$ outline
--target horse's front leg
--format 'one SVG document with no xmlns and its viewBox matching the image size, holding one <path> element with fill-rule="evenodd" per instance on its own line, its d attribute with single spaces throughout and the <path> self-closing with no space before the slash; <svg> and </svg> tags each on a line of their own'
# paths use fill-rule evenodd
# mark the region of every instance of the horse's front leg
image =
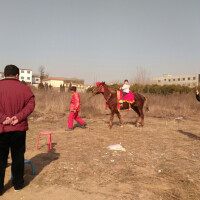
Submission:
<svg viewBox="0 0 200 200">
<path fill-rule="evenodd" d="M 141 125 L 143 128 L 144 124 L 144 115 L 142 109 L 140 113 L 141 113 Z"/>
<path fill-rule="evenodd" d="M 120 122 L 120 126 L 123 127 L 123 123 L 122 118 L 120 112 L 118 112 L 116 113 L 118 117 Z"/>
<path fill-rule="evenodd" d="M 140 115 L 138 114 L 137 113 L 136 122 L 135 126 L 138 127 L 139 127 L 139 123 Z"/>
<path fill-rule="evenodd" d="M 110 130 L 112 128 L 112 124 L 114 117 L 114 111 L 111 111 L 110 121 L 109 126 Z"/>
</svg>

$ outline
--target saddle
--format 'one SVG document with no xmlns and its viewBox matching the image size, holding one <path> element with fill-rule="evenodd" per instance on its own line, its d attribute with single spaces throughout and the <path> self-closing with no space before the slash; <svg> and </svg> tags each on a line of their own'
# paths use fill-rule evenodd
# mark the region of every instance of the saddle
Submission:
<svg viewBox="0 0 200 200">
<path fill-rule="evenodd" d="M 125 102 L 130 103 L 131 104 L 135 102 L 134 97 L 134 95 L 130 90 L 129 93 L 124 96 L 124 99 L 123 96 L 123 92 L 121 90 L 117 90 L 117 96 L 118 106 L 118 110 L 120 110 L 120 104 L 124 103 Z"/>
</svg>

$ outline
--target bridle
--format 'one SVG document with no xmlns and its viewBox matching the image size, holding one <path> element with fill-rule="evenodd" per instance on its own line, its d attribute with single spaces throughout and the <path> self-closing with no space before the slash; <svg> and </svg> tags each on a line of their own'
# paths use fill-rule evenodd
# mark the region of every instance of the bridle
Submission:
<svg viewBox="0 0 200 200">
<path fill-rule="evenodd" d="M 102 93 L 104 93 L 105 90 L 103 86 L 101 85 L 100 84 L 101 92 Z M 112 94 L 110 93 L 107 99 L 106 98 L 106 102 L 107 104 Z"/>
</svg>

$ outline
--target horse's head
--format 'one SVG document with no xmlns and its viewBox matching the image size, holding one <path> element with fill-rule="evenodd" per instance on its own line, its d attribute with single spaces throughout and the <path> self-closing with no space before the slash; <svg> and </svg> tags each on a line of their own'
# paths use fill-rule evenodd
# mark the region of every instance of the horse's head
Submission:
<svg viewBox="0 0 200 200">
<path fill-rule="evenodd" d="M 104 92 L 104 90 L 105 82 L 98 82 L 97 81 L 96 86 L 92 91 L 92 92 L 94 95 L 99 94 Z"/>
</svg>

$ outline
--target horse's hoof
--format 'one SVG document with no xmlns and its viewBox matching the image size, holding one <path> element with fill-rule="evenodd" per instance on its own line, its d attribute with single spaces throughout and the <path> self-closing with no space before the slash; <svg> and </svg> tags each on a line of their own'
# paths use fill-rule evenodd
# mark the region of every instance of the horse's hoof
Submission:
<svg viewBox="0 0 200 200">
<path fill-rule="evenodd" d="M 122 125 L 120 125 L 120 127 L 125 127 Z"/>
</svg>

